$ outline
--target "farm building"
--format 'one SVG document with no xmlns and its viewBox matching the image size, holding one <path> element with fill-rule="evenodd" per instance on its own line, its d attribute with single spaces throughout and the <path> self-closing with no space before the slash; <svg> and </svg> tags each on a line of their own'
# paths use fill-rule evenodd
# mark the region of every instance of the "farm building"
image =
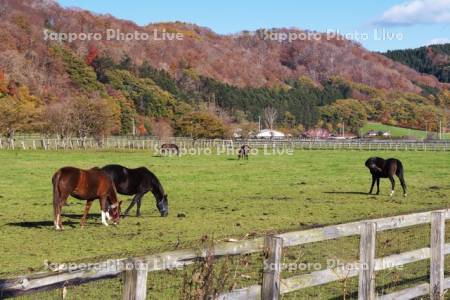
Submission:
<svg viewBox="0 0 450 300">
<path fill-rule="evenodd" d="M 284 138 L 285 136 L 285 134 L 279 131 L 268 129 L 262 129 L 256 136 L 257 138 L 268 139 L 277 139 Z"/>
</svg>

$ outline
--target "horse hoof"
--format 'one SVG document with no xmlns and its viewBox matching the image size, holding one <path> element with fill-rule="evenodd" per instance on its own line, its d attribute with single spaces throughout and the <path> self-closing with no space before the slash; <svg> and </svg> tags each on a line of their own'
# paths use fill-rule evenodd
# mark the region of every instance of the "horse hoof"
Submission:
<svg viewBox="0 0 450 300">
<path fill-rule="evenodd" d="M 405 192 L 404 197 L 407 197 L 407 194 Z"/>
</svg>

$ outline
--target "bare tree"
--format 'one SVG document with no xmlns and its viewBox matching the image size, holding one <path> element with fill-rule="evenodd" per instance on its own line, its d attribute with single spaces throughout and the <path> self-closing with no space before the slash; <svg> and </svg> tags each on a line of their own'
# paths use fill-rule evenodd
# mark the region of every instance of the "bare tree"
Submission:
<svg viewBox="0 0 450 300">
<path fill-rule="evenodd" d="M 104 135 L 109 134 L 114 124 L 113 115 L 111 110 L 103 99 L 91 99 L 80 97 L 73 100 L 70 109 L 69 118 L 72 127 L 72 131 L 80 137 L 95 136 L 93 137 L 99 138 Z"/>
<path fill-rule="evenodd" d="M 158 120 L 154 120 L 151 125 L 152 129 L 152 134 L 160 139 L 165 139 L 173 136 L 173 129 L 171 125 L 169 120 L 164 119 L 160 119 Z"/>
<path fill-rule="evenodd" d="M 47 106 L 44 114 L 46 122 L 45 128 L 48 133 L 55 134 L 61 138 L 65 138 L 70 137 L 72 133 L 71 128 L 71 123 L 69 119 L 69 112 L 67 108 L 67 103 L 58 103 Z"/>
<path fill-rule="evenodd" d="M 60 137 L 65 138 L 72 136 L 85 137 L 92 136 L 96 138 L 109 134 L 114 124 L 113 114 L 110 108 L 104 99 L 90 99 L 83 97 L 78 98 L 75 98 L 63 103 L 58 103 L 48 106 L 45 112 L 46 122 L 46 130 L 50 133 L 56 134 Z"/>
<path fill-rule="evenodd" d="M 276 122 L 277 117 L 278 113 L 276 109 L 270 106 L 265 108 L 263 114 L 266 127 L 270 129 L 271 130 L 273 129 Z"/>
</svg>

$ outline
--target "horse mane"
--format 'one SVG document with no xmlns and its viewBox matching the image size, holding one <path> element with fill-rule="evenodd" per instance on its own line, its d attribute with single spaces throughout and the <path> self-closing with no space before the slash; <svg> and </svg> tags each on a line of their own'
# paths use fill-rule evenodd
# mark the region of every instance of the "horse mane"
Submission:
<svg viewBox="0 0 450 300">
<path fill-rule="evenodd" d="M 151 190 L 150 190 L 155 197 L 155 198 L 159 199 L 165 196 L 165 192 L 162 185 L 156 175 L 146 167 L 142 166 L 134 169 L 123 168 L 128 172 L 128 170 L 142 170 L 150 175 L 151 184 L 152 186 Z"/>
<path fill-rule="evenodd" d="M 152 184 L 154 188 L 153 190 L 152 188 L 152 192 L 155 197 L 159 199 L 165 196 L 165 192 L 162 185 L 157 177 L 151 172 L 150 172 L 152 176 Z"/>
</svg>

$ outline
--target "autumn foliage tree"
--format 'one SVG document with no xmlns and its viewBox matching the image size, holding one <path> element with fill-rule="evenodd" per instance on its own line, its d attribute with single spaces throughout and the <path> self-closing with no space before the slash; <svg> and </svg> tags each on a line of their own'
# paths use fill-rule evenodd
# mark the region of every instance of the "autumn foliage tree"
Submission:
<svg viewBox="0 0 450 300">
<path fill-rule="evenodd" d="M 98 48 L 92 45 L 89 48 L 88 52 L 86 56 L 85 61 L 87 65 L 92 66 L 92 64 L 99 54 L 99 52 Z"/>
<path fill-rule="evenodd" d="M 353 99 L 347 99 L 343 100 L 338 100 L 334 103 L 323 107 L 320 110 L 321 114 L 321 118 L 326 124 L 331 124 L 334 129 L 339 128 L 343 123 L 348 132 L 349 131 L 356 133 L 358 133 L 359 128 L 363 126 L 367 120 L 367 115 L 366 110 L 364 106 L 360 101 Z"/>
<path fill-rule="evenodd" d="M 201 111 L 193 112 L 189 114 L 182 117 L 178 121 L 176 125 L 177 132 L 179 135 L 191 137 L 196 138 L 223 138 L 227 132 L 226 125 L 218 117 L 213 114 L 209 112 Z"/>
<path fill-rule="evenodd" d="M 28 87 L 14 84 L 15 88 L 13 93 L 8 92 L 7 94 L 0 94 L 0 129 L 3 133 L 17 131 L 39 131 L 43 124 L 42 118 L 43 104 L 40 99 L 30 94 Z"/>
</svg>

